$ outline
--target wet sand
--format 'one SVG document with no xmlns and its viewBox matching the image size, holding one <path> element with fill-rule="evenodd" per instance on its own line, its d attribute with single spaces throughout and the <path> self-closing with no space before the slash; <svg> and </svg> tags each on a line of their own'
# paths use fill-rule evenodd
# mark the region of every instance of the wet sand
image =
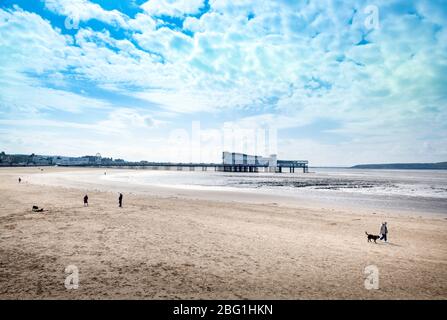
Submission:
<svg viewBox="0 0 447 320">
<path fill-rule="evenodd" d="M 40 185 L 35 175 L 43 176 L 51 172 L 77 172 L 77 169 L 46 168 L 42 173 L 36 168 L 1 168 L 0 173 L 0 189 L 3 200 L 0 205 L 0 299 L 31 298 L 116 299 L 381 299 L 447 299 L 447 220 L 443 217 L 427 215 L 421 212 L 420 216 L 345 209 L 316 208 L 260 201 L 247 202 L 207 199 L 197 190 L 197 199 L 179 194 L 140 192 L 124 192 L 124 208 L 118 208 L 117 193 L 119 186 L 107 186 L 78 182 L 64 186 Z M 384 219 L 389 223 L 390 243 L 368 243 L 364 231 L 376 233 Z M 379 290 L 366 290 L 364 268 L 370 265 L 378 266 L 379 273 Z M 79 269 L 79 289 L 65 289 L 65 267 L 73 265 Z M 89 207 L 83 207 L 82 198 L 86 191 L 89 196 Z M 46 209 L 43 213 L 32 213 L 32 204 Z M 100 173 L 104 170 L 92 169 L 88 171 Z M 17 180 L 20 175 L 24 179 L 20 185 Z"/>
</svg>

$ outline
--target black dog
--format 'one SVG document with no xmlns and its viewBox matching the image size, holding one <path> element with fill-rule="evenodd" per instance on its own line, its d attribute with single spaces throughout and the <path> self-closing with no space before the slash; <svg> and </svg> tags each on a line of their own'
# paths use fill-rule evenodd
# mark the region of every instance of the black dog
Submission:
<svg viewBox="0 0 447 320">
<path fill-rule="evenodd" d="M 43 212 L 44 210 L 43 208 L 39 208 L 38 206 L 33 205 L 32 207 L 32 211 L 35 212 Z"/>
<path fill-rule="evenodd" d="M 368 242 L 371 242 L 372 239 L 374 242 L 375 244 L 377 239 L 378 240 L 380 237 L 379 235 L 375 235 L 369 234 L 365 231 L 365 232 L 367 236 Z"/>
</svg>

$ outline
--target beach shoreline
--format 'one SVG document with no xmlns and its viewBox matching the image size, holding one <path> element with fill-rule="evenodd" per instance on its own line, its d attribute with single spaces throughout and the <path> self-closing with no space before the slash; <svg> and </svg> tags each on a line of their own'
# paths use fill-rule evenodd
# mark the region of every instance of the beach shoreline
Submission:
<svg viewBox="0 0 447 320">
<path fill-rule="evenodd" d="M 104 169 L 44 168 L 43 172 L 36 168 L 0 168 L 0 189 L 3 196 L 0 218 L 1 238 L 0 299 L 32 298 L 83 299 L 387 299 L 447 299 L 447 220 L 443 216 L 414 213 L 362 210 L 358 208 L 348 208 L 287 203 L 267 198 L 253 199 L 246 196 L 216 198 L 213 192 L 153 189 L 131 191 L 122 184 L 109 184 L 60 181 L 54 185 L 35 178 L 53 173 L 76 174 L 91 172 L 102 176 Z M 386 220 L 390 230 L 390 243 L 368 243 L 364 232 L 377 233 L 381 223 Z M 376 265 L 380 272 L 379 290 L 366 290 L 364 267 Z M 67 290 L 64 285 L 66 267 L 72 265 L 80 269 L 79 289 Z M 124 208 L 118 208 L 117 194 L 124 190 Z M 89 194 L 89 207 L 83 207 L 82 200 L 84 193 Z M 32 213 L 32 204 L 46 209 L 43 213 Z M 19 176 L 23 178 L 22 184 L 17 181 Z"/>
<path fill-rule="evenodd" d="M 357 192 L 362 188 L 354 188 L 355 191 L 316 190 L 309 188 L 277 188 L 239 187 L 236 180 L 258 177 L 254 180 L 294 179 L 292 181 L 320 180 L 328 176 L 323 174 L 294 174 L 290 176 L 282 174 L 265 175 L 261 174 L 250 174 L 246 175 L 239 173 L 229 175 L 225 173 L 203 172 L 189 172 L 170 170 L 89 168 L 48 168 L 48 172 L 36 174 L 36 170 L 30 169 L 31 174 L 25 177 L 27 181 L 36 184 L 50 186 L 69 187 L 84 189 L 92 188 L 99 191 L 112 192 L 125 192 L 135 194 L 165 197 L 176 197 L 185 199 L 248 203 L 253 204 L 275 204 L 281 206 L 299 208 L 318 209 L 331 211 L 335 210 L 371 213 L 371 214 L 424 216 L 442 218 L 446 217 L 447 199 L 444 194 L 436 197 L 396 195 L 387 191 L 381 195 L 367 190 L 362 193 Z M 207 185 L 207 181 L 201 181 L 197 184 L 192 184 L 196 177 L 208 176 L 212 179 L 231 179 L 232 186 L 217 186 Z M 158 176 L 158 180 L 166 180 L 169 182 L 147 181 L 138 178 Z M 181 176 L 183 184 L 172 183 L 172 178 Z M 368 183 L 368 178 L 356 177 L 358 183 Z M 332 179 L 336 178 L 338 184 L 340 179 L 333 174 Z"/>
</svg>

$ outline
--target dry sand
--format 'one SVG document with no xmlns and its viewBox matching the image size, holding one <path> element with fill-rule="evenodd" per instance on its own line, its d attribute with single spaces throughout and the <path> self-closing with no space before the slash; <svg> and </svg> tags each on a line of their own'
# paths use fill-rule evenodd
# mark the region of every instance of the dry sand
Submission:
<svg viewBox="0 0 447 320">
<path fill-rule="evenodd" d="M 83 207 L 82 200 L 85 189 L 43 186 L 30 183 L 26 177 L 38 170 L 34 168 L 9 169 L 5 168 L 0 171 L 0 298 L 5 299 L 27 298 L 122 299 L 326 299 L 447 299 L 447 218 L 375 214 L 348 210 L 329 210 L 291 207 L 279 204 L 253 204 L 225 201 L 184 199 L 180 197 L 164 197 L 141 194 L 124 194 L 124 208 L 117 208 L 117 192 L 99 192 L 91 184 L 82 187 L 89 190 L 90 207 Z M 377 231 L 383 219 L 389 222 L 390 243 L 367 243 L 364 231 Z M 375 264 L 379 269 L 379 290 L 366 290 L 364 284 L 364 267 Z M 65 288 L 65 269 L 70 264 L 79 268 L 79 288 L 71 291 Z M 31 213 L 32 204 L 46 208 L 44 213 Z M 45 169 L 44 173 L 70 169 Z M 25 179 L 20 185 L 17 180 L 20 175 Z"/>
</svg>

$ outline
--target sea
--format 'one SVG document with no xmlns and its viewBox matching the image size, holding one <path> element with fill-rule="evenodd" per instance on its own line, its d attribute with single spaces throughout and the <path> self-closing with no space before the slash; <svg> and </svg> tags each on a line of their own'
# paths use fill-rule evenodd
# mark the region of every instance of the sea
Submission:
<svg viewBox="0 0 447 320">
<path fill-rule="evenodd" d="M 310 203 L 327 207 L 357 206 L 374 210 L 412 211 L 422 213 L 447 214 L 447 170 L 388 170 L 366 169 L 328 168 L 310 168 L 310 173 L 236 173 L 207 171 L 151 170 L 141 170 L 125 171 L 102 176 L 101 179 L 122 184 L 144 186 L 172 188 L 183 190 L 195 190 L 198 194 L 202 191 L 225 191 L 247 195 L 253 195 L 264 196 L 269 199 L 288 199 L 298 203 Z"/>
</svg>

